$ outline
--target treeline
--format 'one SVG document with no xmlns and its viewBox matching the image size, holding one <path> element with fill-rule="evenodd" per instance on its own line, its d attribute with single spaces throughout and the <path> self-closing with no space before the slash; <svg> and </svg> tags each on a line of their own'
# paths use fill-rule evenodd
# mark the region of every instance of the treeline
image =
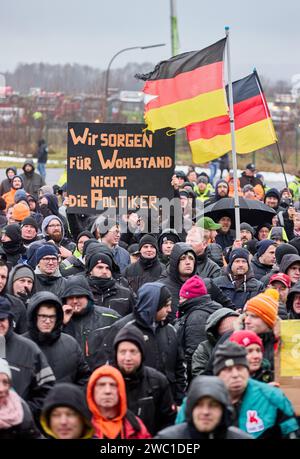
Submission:
<svg viewBox="0 0 300 459">
<path fill-rule="evenodd" d="M 5 72 L 6 86 L 12 86 L 13 90 L 20 93 L 25 94 L 32 88 L 37 87 L 50 92 L 62 92 L 66 94 L 77 94 L 81 93 L 98 95 L 104 92 L 105 76 L 105 70 L 97 69 L 89 66 L 77 64 L 54 65 L 45 63 L 36 63 L 28 64 L 20 63 L 13 72 Z M 109 88 L 120 90 L 140 90 L 144 83 L 133 77 L 137 73 L 142 73 L 149 72 L 155 65 L 151 63 L 144 63 L 140 64 L 134 63 L 128 63 L 125 67 L 121 68 L 111 69 L 109 77 Z"/>
</svg>

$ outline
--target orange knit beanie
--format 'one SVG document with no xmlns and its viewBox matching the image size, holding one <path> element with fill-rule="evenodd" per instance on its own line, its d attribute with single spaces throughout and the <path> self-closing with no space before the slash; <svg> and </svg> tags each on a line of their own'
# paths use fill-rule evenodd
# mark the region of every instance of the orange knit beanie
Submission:
<svg viewBox="0 0 300 459">
<path fill-rule="evenodd" d="M 277 290 L 270 288 L 262 293 L 250 299 L 246 304 L 244 308 L 244 312 L 251 312 L 259 317 L 272 329 L 275 325 L 278 313 L 279 301 L 279 294 Z"/>
</svg>

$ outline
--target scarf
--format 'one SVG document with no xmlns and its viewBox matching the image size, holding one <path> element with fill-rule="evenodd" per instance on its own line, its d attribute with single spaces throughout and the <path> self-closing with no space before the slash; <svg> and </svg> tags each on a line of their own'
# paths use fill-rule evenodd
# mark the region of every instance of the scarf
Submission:
<svg viewBox="0 0 300 459">
<path fill-rule="evenodd" d="M 112 288 L 115 284 L 116 283 L 115 279 L 111 278 L 100 278 L 92 276 L 90 276 L 89 279 L 89 285 L 93 288 L 97 290 L 103 291 L 107 291 L 107 290 Z"/>
<path fill-rule="evenodd" d="M 21 399 L 17 393 L 10 389 L 9 394 L 7 398 L 4 403 L 0 405 L 0 429 L 8 429 L 14 426 L 18 425 L 22 423 L 24 417 L 24 413 L 21 401 Z"/>
<path fill-rule="evenodd" d="M 152 268 L 153 266 L 157 264 L 157 256 L 151 259 L 147 258 L 145 258 L 141 255 L 140 254 L 139 261 L 145 270 Z"/>
</svg>

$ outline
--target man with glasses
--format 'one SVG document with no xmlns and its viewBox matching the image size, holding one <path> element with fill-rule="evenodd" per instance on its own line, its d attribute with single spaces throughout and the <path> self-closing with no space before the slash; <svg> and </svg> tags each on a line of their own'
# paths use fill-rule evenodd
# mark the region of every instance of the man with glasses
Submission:
<svg viewBox="0 0 300 459">
<path fill-rule="evenodd" d="M 36 277 L 36 292 L 42 291 L 51 292 L 56 294 L 60 298 L 66 286 L 67 280 L 63 278 L 59 270 L 60 256 L 58 250 L 54 244 L 48 243 L 38 248 L 35 255 L 36 259 L 36 267 L 35 271 Z"/>
<path fill-rule="evenodd" d="M 65 237 L 65 233 L 64 226 L 60 218 L 55 215 L 50 215 L 45 217 L 42 224 L 42 232 L 45 242 L 52 241 L 58 247 L 60 254 L 63 259 L 71 256 L 73 252 L 76 248 L 76 244 L 69 239 Z"/>
<path fill-rule="evenodd" d="M 64 315 L 61 301 L 54 293 L 40 292 L 32 296 L 29 303 L 27 313 L 29 329 L 25 336 L 35 342 L 39 347 L 46 357 L 49 364 L 53 370 L 57 382 L 68 382 L 84 387 L 87 383 L 90 375 L 90 371 L 84 357 L 81 349 L 75 338 L 62 332 L 62 328 Z"/>
</svg>

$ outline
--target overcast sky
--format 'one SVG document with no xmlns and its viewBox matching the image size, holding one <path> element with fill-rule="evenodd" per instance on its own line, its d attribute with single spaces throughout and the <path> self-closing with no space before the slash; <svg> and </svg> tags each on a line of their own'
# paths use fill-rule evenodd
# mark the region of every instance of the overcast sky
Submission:
<svg viewBox="0 0 300 459">
<path fill-rule="evenodd" d="M 118 67 L 130 62 L 156 62 L 171 57 L 169 0 L 8 0 L 3 2 L 0 11 L 0 54 L 1 58 L 0 71 L 13 70 L 19 62 L 77 63 L 85 64 L 102 69 L 106 68 L 111 57 L 119 50 L 128 47 L 164 43 L 168 44 L 162 49 L 128 51 L 117 58 L 113 66 Z M 239 78 L 252 71 L 254 66 L 262 76 L 274 80 L 285 79 L 289 80 L 293 74 L 300 73 L 300 0 L 294 0 L 177 0 L 180 46 L 181 52 L 199 49 L 206 47 L 224 36 L 224 26 L 229 25 L 231 29 L 231 50 L 233 79 Z"/>
</svg>

